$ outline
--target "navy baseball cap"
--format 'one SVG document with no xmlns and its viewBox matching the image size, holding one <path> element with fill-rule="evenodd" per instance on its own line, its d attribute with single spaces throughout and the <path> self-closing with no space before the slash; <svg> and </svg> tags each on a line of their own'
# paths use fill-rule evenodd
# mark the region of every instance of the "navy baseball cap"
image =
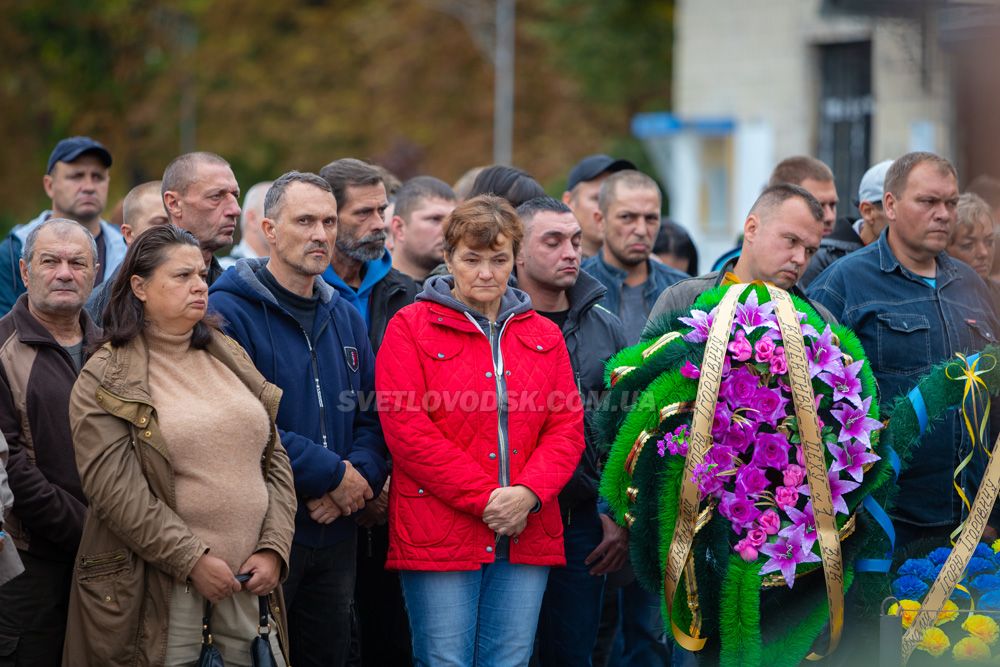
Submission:
<svg viewBox="0 0 1000 667">
<path fill-rule="evenodd" d="M 570 191 L 581 182 L 589 181 L 606 172 L 610 173 L 630 169 L 635 170 L 636 166 L 630 161 L 623 159 L 616 159 L 604 154 L 594 154 L 584 158 L 573 167 L 568 176 L 566 191 Z"/>
<path fill-rule="evenodd" d="M 49 157 L 46 173 L 50 175 L 57 161 L 72 162 L 82 155 L 88 153 L 93 153 L 100 159 L 106 168 L 112 166 L 112 157 L 109 151 L 100 143 L 88 137 L 82 136 L 74 136 L 62 140 L 58 142 Z"/>
</svg>

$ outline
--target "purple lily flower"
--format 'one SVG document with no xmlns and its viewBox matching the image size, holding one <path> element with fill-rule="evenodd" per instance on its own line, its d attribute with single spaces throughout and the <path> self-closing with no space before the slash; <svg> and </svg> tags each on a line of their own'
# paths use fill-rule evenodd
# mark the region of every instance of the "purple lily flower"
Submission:
<svg viewBox="0 0 1000 667">
<path fill-rule="evenodd" d="M 716 309 L 713 309 L 710 313 L 700 310 L 691 310 L 692 317 L 681 317 L 677 319 L 688 326 L 694 327 L 692 331 L 682 337 L 685 341 L 693 343 L 701 343 L 706 341 L 713 322 Z"/>
<path fill-rule="evenodd" d="M 832 414 L 842 426 L 838 442 L 843 442 L 853 438 L 867 447 L 871 448 L 870 436 L 872 432 L 883 428 L 880 421 L 867 417 L 872 397 L 866 397 L 859 408 L 854 408 L 848 405 L 830 410 Z"/>
<path fill-rule="evenodd" d="M 788 537 L 795 529 L 800 527 L 804 529 L 804 535 L 806 539 L 807 548 L 811 549 L 813 544 L 817 538 L 816 534 L 815 521 L 811 502 L 807 502 L 803 510 L 799 510 L 793 506 L 785 508 L 786 515 L 792 520 L 792 524 L 781 529 L 778 534 L 784 537 Z"/>
<path fill-rule="evenodd" d="M 801 563 L 820 562 L 820 558 L 811 551 L 812 544 L 805 535 L 804 526 L 798 526 L 786 536 L 781 536 L 773 543 L 762 545 L 759 551 L 765 555 L 769 556 L 769 560 L 762 566 L 759 572 L 761 575 L 780 570 L 789 588 L 793 586 L 797 564 Z"/>
<path fill-rule="evenodd" d="M 815 377 L 821 372 L 825 371 L 829 372 L 842 370 L 842 353 L 832 342 L 832 332 L 828 324 L 824 331 L 811 346 L 806 346 L 806 352 L 809 364 L 810 377 Z"/>
<path fill-rule="evenodd" d="M 760 327 L 774 329 L 778 327 L 773 310 L 773 304 L 768 302 L 761 306 L 758 301 L 756 291 L 752 290 L 744 303 L 736 305 L 735 323 L 743 328 L 744 332 L 748 334 Z"/>
<path fill-rule="evenodd" d="M 857 482 L 840 479 L 838 473 L 831 470 L 828 474 L 834 512 L 842 514 L 849 514 L 849 510 L 843 496 L 848 493 L 856 489 L 861 485 Z M 798 490 L 803 495 L 811 496 L 809 485 L 805 484 L 799 487 Z"/>
<path fill-rule="evenodd" d="M 846 471 L 856 482 L 861 482 L 863 475 L 863 466 L 869 463 L 877 461 L 881 458 L 867 449 L 863 443 L 856 442 L 846 444 L 842 447 L 832 443 L 826 446 L 834 458 L 830 468 L 830 472 Z"/>
<path fill-rule="evenodd" d="M 807 316 L 805 313 L 797 311 L 796 314 L 797 315 L 801 330 L 804 336 L 807 336 L 815 339 L 820 337 L 819 332 L 810 324 L 806 322 Z"/>
<path fill-rule="evenodd" d="M 841 367 L 840 371 L 824 372 L 819 373 L 818 378 L 834 390 L 833 401 L 837 402 L 846 399 L 857 407 L 861 407 L 861 399 L 860 394 L 862 387 L 858 375 L 863 365 L 863 360 L 859 360 L 845 367 Z"/>
</svg>

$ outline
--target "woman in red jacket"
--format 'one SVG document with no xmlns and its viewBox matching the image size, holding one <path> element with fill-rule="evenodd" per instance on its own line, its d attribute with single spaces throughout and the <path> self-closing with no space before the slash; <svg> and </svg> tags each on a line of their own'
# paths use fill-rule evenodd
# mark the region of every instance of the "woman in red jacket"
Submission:
<svg viewBox="0 0 1000 667">
<path fill-rule="evenodd" d="M 556 498 L 578 463 L 584 445 L 581 402 L 561 333 L 553 323 L 532 311 L 529 296 L 507 284 L 524 230 L 510 204 L 498 197 L 484 194 L 459 205 L 445 223 L 445 257 L 451 276 L 431 277 L 414 304 L 400 311 L 390 323 L 375 364 L 379 411 L 394 468 L 389 500 L 390 542 L 387 567 L 399 570 L 412 630 L 415 663 L 419 666 L 527 665 L 549 567 L 564 565 L 561 515 Z"/>
</svg>

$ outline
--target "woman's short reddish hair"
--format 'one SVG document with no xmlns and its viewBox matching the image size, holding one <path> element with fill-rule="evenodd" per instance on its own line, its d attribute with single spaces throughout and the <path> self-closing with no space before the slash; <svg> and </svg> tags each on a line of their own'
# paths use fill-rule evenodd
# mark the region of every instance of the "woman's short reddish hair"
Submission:
<svg viewBox="0 0 1000 667">
<path fill-rule="evenodd" d="M 518 253 L 523 236 L 523 226 L 514 209 L 506 199 L 495 195 L 483 194 L 469 199 L 458 205 L 446 219 L 444 231 L 444 249 L 446 256 L 450 258 L 461 241 L 469 247 L 479 249 L 488 248 L 495 250 L 499 248 L 498 238 L 502 236 L 512 241 L 514 256 Z"/>
</svg>

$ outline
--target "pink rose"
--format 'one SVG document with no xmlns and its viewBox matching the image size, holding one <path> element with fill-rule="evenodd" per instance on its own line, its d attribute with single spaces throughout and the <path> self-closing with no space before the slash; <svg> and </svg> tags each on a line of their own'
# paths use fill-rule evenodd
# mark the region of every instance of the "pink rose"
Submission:
<svg viewBox="0 0 1000 667">
<path fill-rule="evenodd" d="M 746 538 L 738 542 L 734 547 L 735 550 L 744 561 L 749 562 L 755 561 L 758 557 L 758 551 L 753 545 L 752 546 Z"/>
<path fill-rule="evenodd" d="M 769 361 L 772 357 L 776 346 L 772 338 L 765 336 L 758 340 L 754 347 L 756 361 L 763 363 Z"/>
<path fill-rule="evenodd" d="M 800 494 L 796 488 L 788 486 L 779 486 L 775 492 L 775 500 L 778 507 L 783 509 L 789 506 L 794 506 L 797 502 Z"/>
<path fill-rule="evenodd" d="M 752 349 L 748 339 L 742 330 L 738 330 L 734 338 L 728 347 L 728 350 L 737 361 L 745 361 L 749 360 L 752 354 Z"/>
<path fill-rule="evenodd" d="M 786 486 L 797 487 L 801 485 L 805 477 L 805 470 L 801 466 L 794 464 L 789 464 L 783 472 L 783 481 Z"/>
<path fill-rule="evenodd" d="M 758 528 L 756 529 L 752 529 L 748 531 L 746 539 L 754 548 L 758 548 L 766 542 L 767 538 L 767 533 L 763 530 Z"/>
<path fill-rule="evenodd" d="M 774 535 L 778 533 L 780 529 L 780 519 L 777 513 L 772 509 L 768 509 L 757 518 L 757 523 L 762 530 L 768 535 Z"/>
<path fill-rule="evenodd" d="M 777 347 L 774 351 L 770 360 L 769 369 L 773 375 L 783 375 L 787 373 L 787 365 L 783 347 Z"/>
</svg>

